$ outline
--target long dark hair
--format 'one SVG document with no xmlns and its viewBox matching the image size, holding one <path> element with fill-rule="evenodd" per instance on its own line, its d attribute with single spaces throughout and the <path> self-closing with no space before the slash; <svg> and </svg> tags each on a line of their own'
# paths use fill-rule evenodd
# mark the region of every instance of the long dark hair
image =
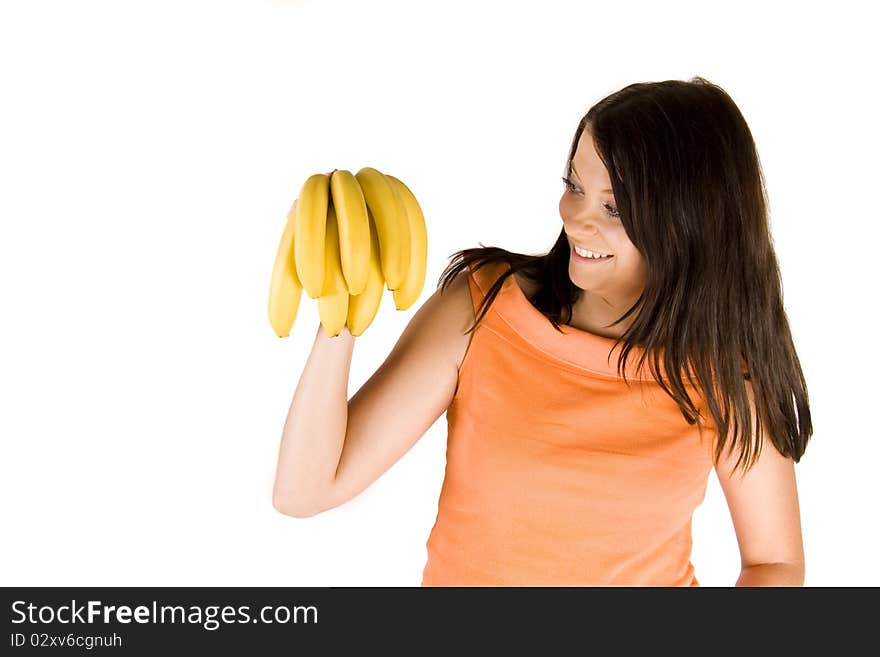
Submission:
<svg viewBox="0 0 880 657">
<path fill-rule="evenodd" d="M 651 353 L 651 375 L 678 404 L 686 421 L 702 430 L 701 415 L 684 388 L 681 370 L 704 397 L 717 429 L 716 466 L 730 435 L 729 452 L 738 444 L 741 450 L 735 468 L 745 464 L 743 475 L 758 460 L 765 430 L 780 453 L 798 463 L 813 432 L 806 386 L 783 305 L 781 277 L 769 227 L 769 206 L 763 173 L 751 131 L 733 100 L 723 89 L 699 76 L 686 81 L 674 80 L 631 84 L 599 101 L 582 118 L 574 134 L 565 172 L 568 177 L 581 132 L 588 129 L 610 178 L 620 218 L 629 238 L 647 262 L 648 274 L 645 289 L 634 305 L 611 326 L 635 315 L 631 325 L 614 343 L 623 345 L 617 368 L 626 383 L 625 362 L 634 345 L 643 349 L 638 368 Z M 507 278 L 517 272 L 539 285 L 530 302 L 560 331 L 559 324 L 568 322 L 581 291 L 569 278 L 570 249 L 563 229 L 547 254 L 519 254 L 496 247 L 469 248 L 454 253 L 438 284 L 445 289 L 456 275 L 470 265 L 473 271 L 490 263 L 505 262 L 511 266 L 489 289 L 469 332 L 475 330 Z M 668 385 L 660 378 L 658 349 L 662 349 Z"/>
</svg>

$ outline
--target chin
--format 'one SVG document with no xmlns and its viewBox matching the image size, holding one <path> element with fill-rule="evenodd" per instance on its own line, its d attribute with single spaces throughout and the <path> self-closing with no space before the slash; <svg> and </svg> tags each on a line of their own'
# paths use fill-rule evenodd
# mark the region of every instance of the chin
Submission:
<svg viewBox="0 0 880 657">
<path fill-rule="evenodd" d="M 572 272 L 572 268 L 570 266 L 569 273 L 569 278 L 573 285 L 581 290 L 586 291 L 588 288 L 588 283 L 585 281 L 583 281 L 581 276 Z"/>
</svg>

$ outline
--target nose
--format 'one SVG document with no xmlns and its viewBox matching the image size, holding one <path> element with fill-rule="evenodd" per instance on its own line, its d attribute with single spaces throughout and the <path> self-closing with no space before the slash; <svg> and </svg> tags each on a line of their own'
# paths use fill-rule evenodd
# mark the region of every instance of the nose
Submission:
<svg viewBox="0 0 880 657">
<path fill-rule="evenodd" d="M 571 215 L 561 214 L 566 232 L 575 237 L 590 237 L 598 234 L 598 221 L 593 218 L 588 212 L 582 212 L 576 215 Z"/>
<path fill-rule="evenodd" d="M 599 226 L 603 219 L 598 209 L 581 204 L 573 203 L 563 195 L 559 203 L 559 212 L 563 222 L 563 229 L 572 241 L 585 241 L 594 244 L 598 244 L 597 237 L 600 233 Z"/>
</svg>

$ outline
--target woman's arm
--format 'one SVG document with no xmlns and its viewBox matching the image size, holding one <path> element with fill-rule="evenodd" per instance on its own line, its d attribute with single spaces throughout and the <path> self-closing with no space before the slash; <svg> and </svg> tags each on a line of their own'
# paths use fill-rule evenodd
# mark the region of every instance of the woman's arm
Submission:
<svg viewBox="0 0 880 657">
<path fill-rule="evenodd" d="M 295 391 L 283 430 L 273 491 L 273 506 L 282 513 L 295 516 L 313 507 L 331 485 L 341 451 L 347 423 L 347 389 L 355 339 L 345 326 L 337 336 L 330 337 L 319 323 L 313 346 Z"/>
<path fill-rule="evenodd" d="M 474 315 L 466 272 L 460 272 L 446 290 L 437 289 L 412 318 L 385 361 L 350 400 L 346 400 L 354 338 L 345 327 L 336 338 L 327 337 L 320 325 L 316 340 L 294 396 L 282 436 L 273 499 L 274 508 L 286 515 L 302 518 L 311 516 L 340 505 L 359 494 L 402 457 L 449 407 L 457 388 L 458 367 L 469 344 L 470 336 L 464 332 L 473 321 Z"/>
<path fill-rule="evenodd" d="M 736 584 L 737 587 L 755 587 L 768 586 L 772 587 L 785 586 L 791 586 L 796 587 L 803 586 L 804 580 L 804 564 L 777 563 L 779 564 L 759 564 L 743 567 Z"/>
<path fill-rule="evenodd" d="M 741 573 L 735 586 L 804 586 L 805 561 L 794 462 L 780 453 L 770 439 L 764 435 L 760 457 L 744 477 L 741 469 L 732 473 L 738 454 L 736 448 L 731 456 L 727 454 L 727 441 L 724 455 L 715 470 L 729 507 L 741 555 Z M 754 391 L 751 383 L 747 381 L 746 386 L 754 424 L 755 412 Z"/>
</svg>

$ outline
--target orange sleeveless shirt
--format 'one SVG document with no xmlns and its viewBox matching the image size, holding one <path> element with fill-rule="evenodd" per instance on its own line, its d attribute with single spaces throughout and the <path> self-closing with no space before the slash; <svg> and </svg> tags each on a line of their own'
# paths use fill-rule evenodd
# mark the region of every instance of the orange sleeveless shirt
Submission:
<svg viewBox="0 0 880 657">
<path fill-rule="evenodd" d="M 447 413 L 448 432 L 445 473 L 436 519 L 426 543 L 427 555 L 421 586 L 699 586 L 690 558 L 692 546 L 691 522 L 694 510 L 702 503 L 711 469 L 714 430 L 705 421 L 702 441 L 696 425 L 688 425 L 677 406 L 651 376 L 647 361 L 637 374 L 638 347 L 629 352 L 626 384 L 616 371 L 620 346 L 611 354 L 614 340 L 561 324 L 562 334 L 531 304 L 512 275 L 505 282 L 470 341 L 460 369 L 456 393 Z M 488 288 L 509 265 L 498 262 L 467 273 L 475 312 Z M 687 392 L 705 418 L 698 396 L 685 378 Z"/>
</svg>

